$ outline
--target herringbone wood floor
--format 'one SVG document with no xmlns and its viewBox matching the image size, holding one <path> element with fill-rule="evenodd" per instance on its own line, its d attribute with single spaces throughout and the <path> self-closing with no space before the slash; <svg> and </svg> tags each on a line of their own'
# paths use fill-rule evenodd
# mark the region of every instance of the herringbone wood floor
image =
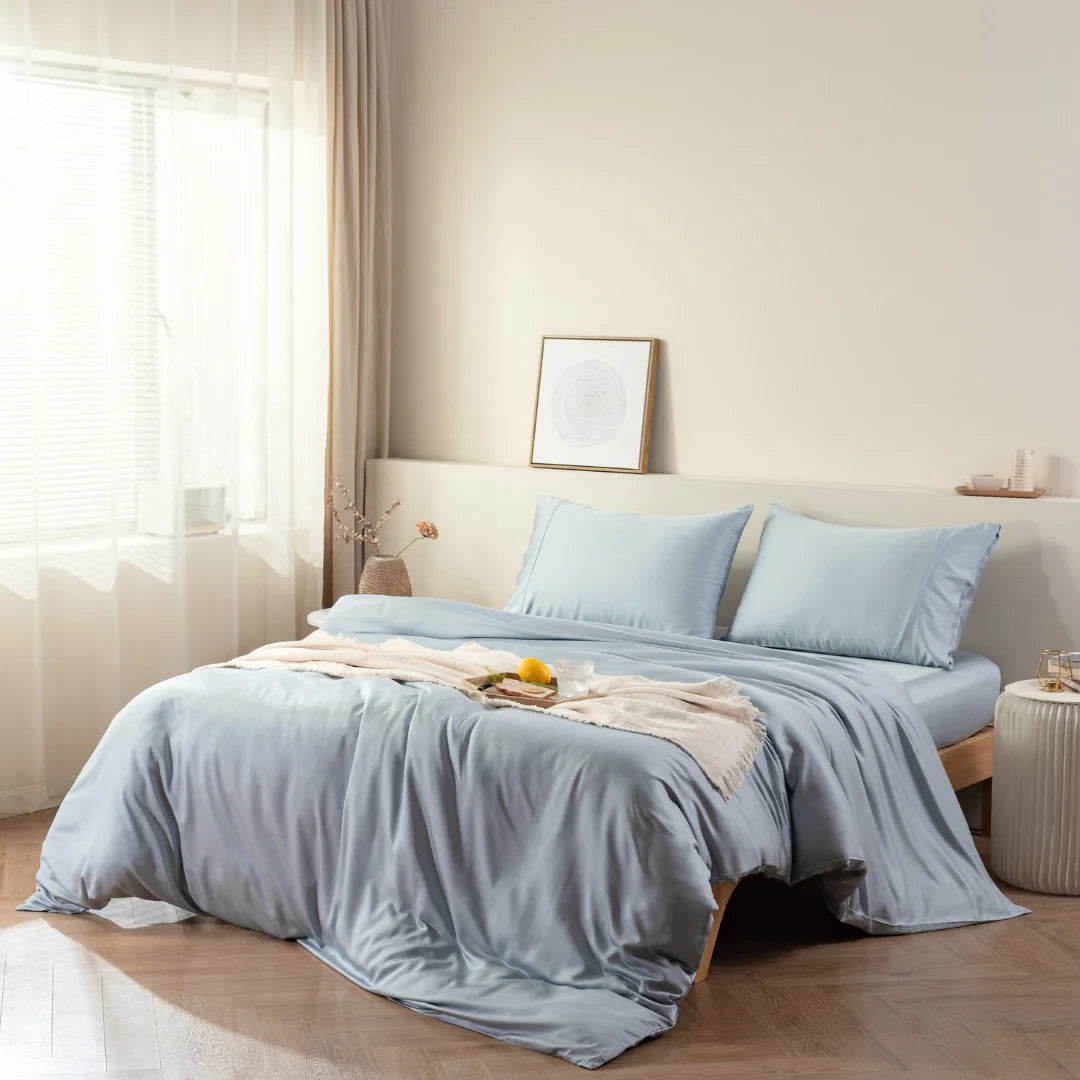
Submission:
<svg viewBox="0 0 1080 1080">
<path fill-rule="evenodd" d="M 17 914 L 13 907 L 30 893 L 49 813 L 0 821 L 0 1077 L 125 1078 L 129 1080 L 339 1078 L 370 1080 L 491 1080 L 498 1077 L 538 1080 L 586 1075 L 576 1067 L 417 1015 L 357 988 L 298 947 L 202 918 L 181 919 L 174 909 L 138 901 L 116 902 L 103 918 Z M 1080 1078 L 1080 900 L 1009 892 L 1035 914 L 1012 922 L 897 938 L 868 938 L 838 926 L 801 890 L 750 881 L 737 889 L 723 924 L 711 977 L 689 993 L 676 1030 L 631 1051 L 603 1069 L 614 1080 L 696 1080 L 753 1077 L 863 1077 L 945 1080 L 955 1077 Z"/>
</svg>

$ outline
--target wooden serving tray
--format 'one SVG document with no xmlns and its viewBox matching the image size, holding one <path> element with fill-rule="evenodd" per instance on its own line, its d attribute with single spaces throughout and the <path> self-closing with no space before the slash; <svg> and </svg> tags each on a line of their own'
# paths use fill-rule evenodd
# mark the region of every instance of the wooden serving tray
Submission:
<svg viewBox="0 0 1080 1080">
<path fill-rule="evenodd" d="M 956 486 L 955 491 L 960 494 L 966 496 L 991 497 L 1022 498 L 1037 498 L 1045 494 L 1045 489 L 1037 488 L 1031 491 L 1020 491 L 1004 488 L 993 490 L 979 490 L 966 485 Z"/>
<path fill-rule="evenodd" d="M 501 690 L 501 683 L 496 683 L 481 691 L 483 698 L 493 704 L 522 704 L 542 708 L 549 708 L 555 705 L 562 705 L 572 701 L 584 700 L 583 697 L 564 698 L 558 697 L 558 679 L 553 677 L 548 686 L 556 692 L 549 697 L 538 697 Z M 468 678 L 464 681 L 478 689 L 490 681 L 490 676 Z M 518 676 L 516 672 L 502 672 L 504 678 L 517 680 Z M 593 697 L 595 693 L 591 692 L 584 697 Z"/>
</svg>

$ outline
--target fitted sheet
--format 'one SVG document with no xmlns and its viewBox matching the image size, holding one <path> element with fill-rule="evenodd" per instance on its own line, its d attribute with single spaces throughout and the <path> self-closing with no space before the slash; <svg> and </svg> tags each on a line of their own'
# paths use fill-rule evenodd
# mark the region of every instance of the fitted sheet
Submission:
<svg viewBox="0 0 1080 1080">
<path fill-rule="evenodd" d="M 904 664 L 890 661 L 862 659 L 857 662 L 889 675 L 903 684 L 931 733 L 938 749 L 965 739 L 992 722 L 995 702 L 1000 692 L 1001 676 L 997 664 L 978 653 L 956 653 L 953 670 Z"/>
</svg>

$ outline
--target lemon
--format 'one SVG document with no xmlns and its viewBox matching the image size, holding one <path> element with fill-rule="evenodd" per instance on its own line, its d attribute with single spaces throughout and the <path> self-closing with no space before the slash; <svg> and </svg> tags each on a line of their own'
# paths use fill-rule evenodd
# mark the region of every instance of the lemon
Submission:
<svg viewBox="0 0 1080 1080">
<path fill-rule="evenodd" d="M 523 682 L 545 685 L 551 683 L 551 671 L 548 665 L 535 657 L 526 657 L 520 663 L 517 670 L 518 677 Z"/>
</svg>

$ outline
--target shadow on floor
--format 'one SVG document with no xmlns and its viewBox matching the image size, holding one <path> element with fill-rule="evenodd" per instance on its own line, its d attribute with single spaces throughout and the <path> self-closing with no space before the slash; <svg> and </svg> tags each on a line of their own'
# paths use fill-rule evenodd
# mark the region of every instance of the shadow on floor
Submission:
<svg viewBox="0 0 1080 1080">
<path fill-rule="evenodd" d="M 841 924 L 826 910 L 818 881 L 811 880 L 792 886 L 756 874 L 741 881 L 732 895 L 722 921 L 714 955 L 714 964 L 749 963 L 764 956 L 823 943 L 849 941 L 866 937 L 861 931 Z"/>
</svg>

